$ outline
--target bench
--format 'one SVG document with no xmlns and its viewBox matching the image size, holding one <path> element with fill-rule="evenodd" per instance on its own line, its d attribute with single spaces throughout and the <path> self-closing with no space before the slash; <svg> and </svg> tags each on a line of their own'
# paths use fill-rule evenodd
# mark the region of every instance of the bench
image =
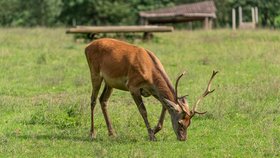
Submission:
<svg viewBox="0 0 280 158">
<path fill-rule="evenodd" d="M 167 26 L 162 26 L 148 25 L 145 25 L 141 26 L 75 26 L 77 27 L 67 29 L 66 32 L 68 34 L 87 34 L 88 36 L 88 38 L 93 39 L 96 34 L 103 33 L 143 33 L 143 39 L 145 39 L 146 40 L 151 38 L 152 37 L 152 33 L 157 32 L 171 32 L 173 31 L 173 27 Z"/>
</svg>

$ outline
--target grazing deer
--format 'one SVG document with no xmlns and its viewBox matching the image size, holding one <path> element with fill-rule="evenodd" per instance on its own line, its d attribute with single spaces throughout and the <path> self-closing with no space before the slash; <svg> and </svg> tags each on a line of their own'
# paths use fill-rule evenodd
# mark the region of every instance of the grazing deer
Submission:
<svg viewBox="0 0 280 158">
<path fill-rule="evenodd" d="M 110 119 L 107 112 L 107 102 L 112 92 L 113 88 L 128 91 L 130 92 L 146 125 L 150 140 L 155 140 L 155 134 L 161 130 L 166 112 L 167 109 L 171 117 L 173 129 L 176 135 L 178 140 L 184 141 L 187 137 L 187 129 L 190 124 L 192 117 L 196 114 L 204 114 L 205 112 L 201 113 L 196 111 L 198 103 L 206 96 L 215 90 L 210 90 L 211 82 L 218 72 L 214 70 L 206 90 L 198 99 L 192 109 L 190 110 L 185 97 L 179 97 L 178 94 L 177 89 L 180 78 L 185 74 L 183 73 L 177 78 L 174 90 L 171 82 L 158 58 L 151 52 L 145 49 L 123 42 L 117 40 L 104 38 L 104 39 L 95 40 L 86 47 L 85 53 L 90 70 L 92 84 L 91 107 L 91 126 L 90 133 L 92 138 L 95 138 L 94 123 L 94 110 L 98 93 L 103 80 L 105 83 L 104 89 L 99 99 L 108 130 L 109 135 L 115 135 Z M 148 120 L 145 106 L 141 96 L 147 97 L 151 95 L 161 102 L 162 106 L 162 111 L 157 125 L 153 130 L 151 127 Z"/>
</svg>

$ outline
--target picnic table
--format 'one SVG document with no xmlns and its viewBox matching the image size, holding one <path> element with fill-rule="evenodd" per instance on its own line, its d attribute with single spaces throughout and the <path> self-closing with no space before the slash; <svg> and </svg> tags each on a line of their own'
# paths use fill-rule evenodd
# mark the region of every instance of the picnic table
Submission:
<svg viewBox="0 0 280 158">
<path fill-rule="evenodd" d="M 173 27 L 167 26 L 146 25 L 141 25 L 143 26 L 78 26 L 71 28 L 67 29 L 66 32 L 68 34 L 87 34 L 89 38 L 93 39 L 96 34 L 103 33 L 143 33 L 143 39 L 149 39 L 152 37 L 152 33 L 157 32 L 171 32 L 173 31 Z"/>
</svg>

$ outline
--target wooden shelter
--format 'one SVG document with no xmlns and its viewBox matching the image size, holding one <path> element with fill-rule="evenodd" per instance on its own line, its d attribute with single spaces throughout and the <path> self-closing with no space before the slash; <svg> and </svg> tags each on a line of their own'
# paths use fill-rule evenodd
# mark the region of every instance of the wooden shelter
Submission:
<svg viewBox="0 0 280 158">
<path fill-rule="evenodd" d="M 217 18 L 216 17 L 216 9 L 215 5 L 213 1 L 205 1 L 201 2 L 193 3 L 189 4 L 185 4 L 171 7 L 157 9 L 157 10 L 148 11 L 140 12 L 141 23 L 144 25 L 159 23 L 170 23 L 185 22 L 200 21 L 204 22 L 204 28 L 207 29 L 211 29 L 212 27 L 213 19 Z"/>
</svg>

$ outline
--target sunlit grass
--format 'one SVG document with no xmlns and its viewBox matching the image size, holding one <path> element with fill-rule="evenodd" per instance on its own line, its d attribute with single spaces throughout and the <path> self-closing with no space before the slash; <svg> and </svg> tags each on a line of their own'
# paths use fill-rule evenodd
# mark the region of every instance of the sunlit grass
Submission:
<svg viewBox="0 0 280 158">
<path fill-rule="evenodd" d="M 105 122 L 100 107 L 96 108 L 95 127 L 97 131 L 97 139 L 93 142 L 88 138 L 90 124 L 89 113 L 91 86 L 89 72 L 84 54 L 85 43 L 75 42 L 71 35 L 66 35 L 63 29 L 52 29 L 40 28 L 30 29 L 16 28 L 14 29 L 0 29 L 0 157 L 121 157 L 264 157 L 277 157 L 280 153 L 280 91 L 280 32 L 266 30 L 233 32 L 229 30 L 199 31 L 177 31 L 173 33 L 156 34 L 155 38 L 149 42 L 134 41 L 134 44 L 141 46 L 153 51 L 160 58 L 173 83 L 179 73 L 186 70 L 187 74 L 181 81 L 179 89 L 182 95 L 188 94 L 191 105 L 204 89 L 213 69 L 221 71 L 211 86 L 217 90 L 205 99 L 199 107 L 200 111 L 209 111 L 205 115 L 195 117 L 188 131 L 188 142 L 178 142 L 172 129 L 169 115 L 167 115 L 163 130 L 156 135 L 158 142 L 149 142 L 145 125 L 129 93 L 115 90 L 110 99 L 108 110 L 117 134 L 116 138 L 108 138 Z M 152 98 L 146 98 L 145 101 L 148 112 L 149 119 L 152 125 L 156 125 L 161 109 L 161 104 Z"/>
</svg>

